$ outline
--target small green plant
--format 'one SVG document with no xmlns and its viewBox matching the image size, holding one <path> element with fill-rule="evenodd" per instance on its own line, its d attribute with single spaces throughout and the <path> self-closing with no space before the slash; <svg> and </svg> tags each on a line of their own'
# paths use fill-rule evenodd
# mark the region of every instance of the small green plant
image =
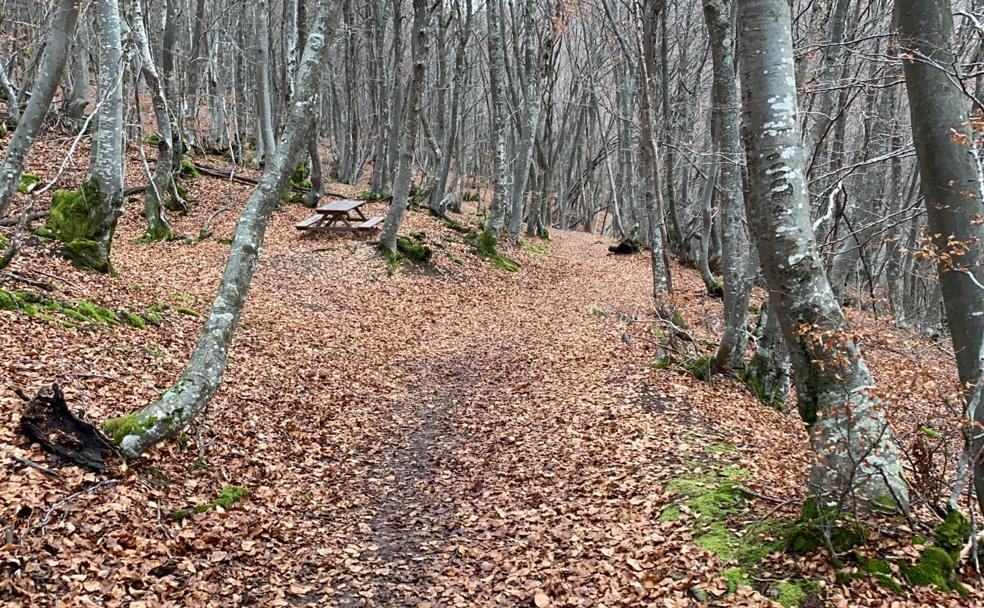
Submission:
<svg viewBox="0 0 984 608">
<path fill-rule="evenodd" d="M 485 231 L 479 233 L 473 230 L 464 236 L 465 242 L 471 246 L 473 253 L 482 258 L 487 260 L 494 266 L 508 272 L 516 272 L 519 268 L 519 264 L 506 256 L 500 253 L 497 248 L 497 238 L 491 232 Z"/>
<path fill-rule="evenodd" d="M 607 317 L 608 313 L 601 308 L 595 305 L 591 305 L 588 310 L 588 314 L 595 317 L 602 318 Z"/>
</svg>

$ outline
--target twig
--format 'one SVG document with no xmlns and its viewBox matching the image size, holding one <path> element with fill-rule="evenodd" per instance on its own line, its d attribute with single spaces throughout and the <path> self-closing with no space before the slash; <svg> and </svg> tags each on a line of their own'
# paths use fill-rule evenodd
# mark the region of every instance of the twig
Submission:
<svg viewBox="0 0 984 608">
<path fill-rule="evenodd" d="M 11 454 L 13 459 L 22 464 L 40 471 L 50 477 L 58 479 L 63 479 L 62 475 L 29 459 Z"/>
<path fill-rule="evenodd" d="M 94 484 L 84 489 L 69 495 L 55 502 L 47 510 L 44 517 L 41 522 L 35 529 L 40 529 L 43 537 L 45 533 L 44 529 L 49 522 L 50 523 L 53 511 L 58 507 L 67 503 L 75 499 L 100 487 L 111 485 L 118 483 L 119 479 L 105 479 Z"/>
</svg>

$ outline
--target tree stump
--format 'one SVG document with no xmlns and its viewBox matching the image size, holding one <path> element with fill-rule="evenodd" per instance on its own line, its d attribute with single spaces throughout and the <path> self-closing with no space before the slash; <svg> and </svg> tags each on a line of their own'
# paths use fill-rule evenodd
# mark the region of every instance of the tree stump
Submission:
<svg viewBox="0 0 984 608">
<path fill-rule="evenodd" d="M 82 466 L 99 471 L 106 469 L 110 460 L 120 458 L 114 446 L 95 426 L 72 413 L 68 408 L 61 390 L 57 384 L 53 384 L 40 390 L 33 399 L 28 399 L 26 395 L 18 391 L 19 396 L 27 402 L 21 421 L 21 431 L 26 437 L 38 443 L 46 450 L 68 459 Z"/>
</svg>

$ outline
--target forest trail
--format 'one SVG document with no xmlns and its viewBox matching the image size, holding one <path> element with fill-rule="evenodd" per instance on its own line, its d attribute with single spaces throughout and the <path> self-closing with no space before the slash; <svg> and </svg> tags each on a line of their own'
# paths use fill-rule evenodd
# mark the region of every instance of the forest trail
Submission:
<svg viewBox="0 0 984 608">
<path fill-rule="evenodd" d="M 435 253 L 433 267 L 390 270 L 370 246 L 348 239 L 299 239 L 292 227 L 307 211 L 293 205 L 274 215 L 222 386 L 200 427 L 155 449 L 128 470 L 104 476 L 64 466 L 59 480 L 16 462 L 14 456 L 57 465 L 15 433 L 21 404 L 3 395 L 2 464 L 11 474 L 0 482 L 3 525 L 20 577 L 4 581 L 12 602 L 42 606 L 67 593 L 112 603 L 125 598 L 151 605 L 482 606 L 589 606 L 688 605 L 696 587 L 723 595 L 726 564 L 695 544 L 694 518 L 660 521 L 664 508 L 680 503 L 672 481 L 736 466 L 747 472 L 746 484 L 772 496 L 791 497 L 791 516 L 807 460 L 805 436 L 794 415 L 765 407 L 732 378 L 703 383 L 680 371 L 653 369 L 659 332 L 648 322 L 650 279 L 647 256 L 609 256 L 606 241 L 585 233 L 557 232 L 551 241 L 503 248 L 522 265 L 518 273 L 503 272 L 473 254 L 457 233 L 424 214 L 410 213 L 407 231 L 422 231 Z M 123 216 L 114 253 L 116 279 L 77 271 L 40 243 L 17 257 L 15 271 L 60 277 L 56 297 L 71 301 L 88 297 L 116 311 L 163 309 L 161 327 L 93 326 L 0 311 L 0 367 L 10 371 L 10 383 L 32 391 L 53 379 L 63 384 L 72 407 L 97 421 L 141 406 L 170 384 L 184 363 L 218 280 L 235 218 L 230 212 L 216 216 L 214 237 L 200 243 L 137 244 L 142 218 L 135 212 Z M 694 272 L 676 267 L 677 304 L 698 341 L 710 340 L 721 327 L 720 301 L 706 296 Z M 210 195 L 176 225 L 189 235 L 231 199 L 245 200 L 245 186 L 210 180 Z M 246 499 L 177 521 L 174 512 L 210 503 L 230 485 L 250 489 Z M 770 605 L 765 588 L 744 587 L 729 597 L 746 605 Z M 748 502 L 749 518 L 774 506 Z M 624 331 L 634 336 L 635 349 L 620 340 Z"/>
</svg>

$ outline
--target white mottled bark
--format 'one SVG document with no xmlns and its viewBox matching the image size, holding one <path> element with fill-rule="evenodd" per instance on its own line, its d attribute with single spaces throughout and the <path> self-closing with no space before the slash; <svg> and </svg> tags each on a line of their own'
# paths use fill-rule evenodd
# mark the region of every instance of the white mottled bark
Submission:
<svg viewBox="0 0 984 608">
<path fill-rule="evenodd" d="M 749 223 L 756 239 L 769 289 L 776 302 L 797 385 L 801 417 L 810 426 L 812 448 L 816 456 L 810 477 L 811 492 L 823 501 L 832 501 L 844 508 L 863 507 L 863 501 L 893 499 L 905 510 L 908 499 L 896 442 L 878 400 L 870 393 L 874 383 L 858 348 L 846 330 L 844 317 L 827 281 L 812 232 L 798 119 L 791 28 L 791 10 L 787 0 L 743 0 L 738 6 L 744 118 L 747 131 L 750 197 L 746 204 Z"/>
<path fill-rule="evenodd" d="M 902 54 L 926 59 L 904 61 L 904 67 L 913 132 L 931 234 L 938 253 L 939 280 L 961 383 L 971 388 L 981 382 L 984 353 L 984 224 L 981 219 L 984 209 L 980 167 L 970 144 L 976 136 L 969 126 L 964 94 L 955 86 L 953 76 L 947 73 L 957 63 L 953 51 L 953 15 L 950 0 L 896 0 Z M 978 425 L 972 447 L 977 497 L 984 509 L 984 462 L 980 457 L 984 442 Z M 984 408 L 980 404 L 981 390 L 968 390 L 968 414 L 979 424 L 984 422 Z"/>
<path fill-rule="evenodd" d="M 398 152 L 398 162 L 396 176 L 394 182 L 393 198 L 379 239 L 380 247 L 391 252 L 396 252 L 397 247 L 396 238 L 408 206 L 408 197 L 412 175 L 412 163 L 418 131 L 422 90 L 425 83 L 429 20 L 428 0 L 413 0 L 414 15 L 411 47 L 412 61 L 412 74 L 405 102 L 407 110 L 403 124 L 403 132 Z"/>
<path fill-rule="evenodd" d="M 268 220 L 280 201 L 281 194 L 293 169 L 293 163 L 311 135 L 307 132 L 308 115 L 319 102 L 317 85 L 325 49 L 338 20 L 338 4 L 328 0 L 319 0 L 316 18 L 310 29 L 298 71 L 298 77 L 288 119 L 276 154 L 265 168 L 259 183 L 248 201 L 236 227 L 233 243 L 219 289 L 192 355 L 181 377 L 161 398 L 129 416 L 107 422 L 106 428 L 117 440 L 126 457 L 136 457 L 156 443 L 179 432 L 197 416 L 216 392 L 226 367 L 230 345 L 241 314 L 260 253 Z"/>
<path fill-rule="evenodd" d="M 62 76 L 68 53 L 68 48 L 75 31 L 78 13 L 74 0 L 59 0 L 53 15 L 53 20 L 49 36 L 44 49 L 35 85 L 27 105 L 7 148 L 3 164 L 0 168 L 0 219 L 4 216 L 13 195 L 17 190 L 27 157 L 40 130 Z"/>
</svg>

